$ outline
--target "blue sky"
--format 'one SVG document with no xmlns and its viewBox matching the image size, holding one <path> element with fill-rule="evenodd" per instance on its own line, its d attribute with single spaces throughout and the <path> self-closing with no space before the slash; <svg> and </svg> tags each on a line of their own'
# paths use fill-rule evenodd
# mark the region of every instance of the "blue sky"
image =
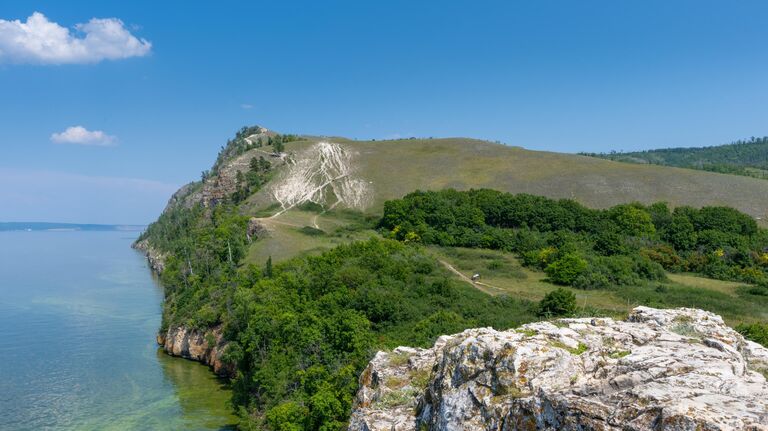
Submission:
<svg viewBox="0 0 768 431">
<path fill-rule="evenodd" d="M 766 60 L 768 3 L 755 1 L 541 1 L 425 1 L 187 2 L 5 1 L 0 10 L 0 66 L 0 219 L 119 223 L 146 223 L 154 219 L 173 190 L 210 166 L 220 146 L 242 125 L 259 124 L 278 131 L 379 139 L 401 136 L 471 136 L 530 148 L 565 152 L 631 150 L 671 146 L 714 145 L 745 137 L 768 135 Z M 13 46 L 6 35 L 35 12 L 82 38 L 90 27 L 73 27 L 96 18 L 118 18 L 133 41 L 114 53 L 99 45 L 52 60 Z"/>
</svg>

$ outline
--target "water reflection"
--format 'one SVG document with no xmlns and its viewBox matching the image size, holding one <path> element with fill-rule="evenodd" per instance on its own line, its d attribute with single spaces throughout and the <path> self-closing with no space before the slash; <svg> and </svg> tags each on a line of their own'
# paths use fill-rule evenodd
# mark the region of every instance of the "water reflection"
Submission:
<svg viewBox="0 0 768 431">
<path fill-rule="evenodd" d="M 203 365 L 159 353 L 154 338 L 160 323 L 162 289 L 153 281 L 144 257 L 129 248 L 132 240 L 123 233 L 105 232 L 2 232 L 0 236 L 0 406 L 0 430 L 24 431 L 45 429 L 68 430 L 211 430 L 230 429 L 235 420 L 228 405 L 230 391 Z"/>
<path fill-rule="evenodd" d="M 165 376 L 172 384 L 181 408 L 182 421 L 186 430 L 192 427 L 203 427 L 207 429 L 236 430 L 236 417 L 230 413 L 232 409 L 230 405 L 230 391 L 226 382 L 216 377 L 207 366 L 196 362 L 168 355 L 159 347 L 156 351 L 157 360 L 161 365 Z"/>
</svg>

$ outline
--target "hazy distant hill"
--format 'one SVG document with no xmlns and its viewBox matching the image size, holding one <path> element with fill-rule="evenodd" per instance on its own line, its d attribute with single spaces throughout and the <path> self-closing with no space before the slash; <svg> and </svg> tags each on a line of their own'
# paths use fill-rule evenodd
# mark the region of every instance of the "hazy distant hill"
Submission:
<svg viewBox="0 0 768 431">
<path fill-rule="evenodd" d="M 638 152 L 587 153 L 584 155 L 625 162 L 654 164 L 671 166 L 756 177 L 757 178 L 768 179 L 768 137 L 754 138 L 746 140 L 741 140 L 730 144 L 717 146 L 689 148 L 675 148 L 661 149 Z"/>
<path fill-rule="evenodd" d="M 0 222 L 0 231 L 141 231 L 146 227 L 142 225 L 115 225 L 93 224 L 54 223 L 48 222 Z"/>
</svg>

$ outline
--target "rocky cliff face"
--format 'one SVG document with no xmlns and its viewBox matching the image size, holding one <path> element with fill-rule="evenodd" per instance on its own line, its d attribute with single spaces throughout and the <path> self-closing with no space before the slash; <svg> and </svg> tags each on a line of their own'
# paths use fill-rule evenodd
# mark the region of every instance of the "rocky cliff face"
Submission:
<svg viewBox="0 0 768 431">
<path fill-rule="evenodd" d="M 720 316 L 694 309 L 659 310 L 638 306 L 625 322 L 602 318 L 561 319 L 557 321 L 532 323 L 515 330 L 497 331 L 489 328 L 473 329 L 454 335 L 441 337 L 431 349 L 398 348 L 391 352 L 379 352 L 361 376 L 359 389 L 349 431 L 463 430 L 768 430 L 768 349 L 747 340 L 724 324 Z"/>
<path fill-rule="evenodd" d="M 233 365 L 223 361 L 222 356 L 227 344 L 220 327 L 214 327 L 207 331 L 199 331 L 179 326 L 168 329 L 165 334 L 157 334 L 157 342 L 168 354 L 200 362 L 211 367 L 216 374 L 225 377 L 232 377 L 234 370 Z M 164 262 L 165 256 L 150 245 L 146 239 L 133 244 L 134 248 L 141 251 L 146 255 L 150 268 L 159 275 L 164 269 Z"/>
<path fill-rule="evenodd" d="M 144 253 L 147 258 L 148 263 L 150 267 L 155 273 L 160 274 L 163 272 L 165 265 L 165 260 L 166 256 L 158 250 L 154 248 L 150 245 L 147 239 L 135 242 L 131 247 Z"/>
<path fill-rule="evenodd" d="M 217 375 L 231 377 L 234 371 L 232 364 L 228 364 L 222 360 L 222 355 L 226 347 L 226 342 L 223 338 L 220 327 L 213 328 L 209 331 L 203 332 L 182 327 L 177 327 L 173 328 L 169 328 L 165 335 L 161 334 L 157 336 L 157 341 L 164 349 L 168 354 L 194 360 L 210 366 Z"/>
<path fill-rule="evenodd" d="M 250 168 L 250 161 L 255 157 L 264 157 L 270 161 L 275 166 L 281 165 L 284 161 L 280 154 L 274 153 L 272 147 L 265 147 L 261 148 L 254 148 L 238 156 L 233 157 L 227 160 L 218 168 L 217 174 L 212 176 L 204 181 L 199 192 L 191 194 L 186 200 L 193 203 L 202 202 L 203 206 L 208 207 L 214 206 L 218 203 L 223 201 L 237 190 L 237 176 L 238 172 L 247 173 Z M 260 128 L 258 133 L 244 139 L 250 143 L 255 142 L 260 138 L 265 140 L 270 136 L 274 136 L 274 133 L 264 128 Z"/>
</svg>

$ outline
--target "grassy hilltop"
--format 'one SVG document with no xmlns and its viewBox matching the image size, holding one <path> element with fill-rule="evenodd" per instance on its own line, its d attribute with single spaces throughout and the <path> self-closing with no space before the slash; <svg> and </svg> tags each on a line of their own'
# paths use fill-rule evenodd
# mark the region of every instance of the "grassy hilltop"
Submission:
<svg viewBox="0 0 768 431">
<path fill-rule="evenodd" d="M 206 331 L 220 327 L 228 344 L 222 360 L 234 365 L 233 400 L 244 429 L 344 430 L 361 370 L 376 351 L 402 345 L 428 346 L 440 335 L 482 325 L 505 329 L 525 322 L 557 315 L 621 315 L 636 304 L 663 307 L 691 306 L 716 312 L 756 340 L 768 343 L 768 230 L 759 226 L 768 208 L 768 188 L 762 179 L 653 165 L 628 164 L 584 156 L 533 151 L 465 138 L 367 141 L 278 134 L 259 127 L 243 128 L 221 151 L 212 169 L 174 195 L 160 218 L 139 238 L 138 245 L 163 263 L 162 281 L 166 293 L 161 331 L 180 326 Z"/>
<path fill-rule="evenodd" d="M 527 193 L 556 198 L 571 198 L 591 207 L 601 208 L 632 201 L 647 203 L 665 200 L 673 206 L 688 205 L 692 206 L 721 205 L 731 206 L 756 217 L 764 217 L 768 211 L 768 189 L 764 182 L 749 178 L 661 166 L 628 164 L 578 155 L 528 150 L 484 141 L 464 138 L 391 140 L 383 141 L 356 141 L 339 138 L 310 138 L 306 141 L 286 143 L 286 150 L 298 152 L 320 140 L 336 142 L 357 152 L 358 156 L 355 160 L 360 176 L 372 182 L 376 201 L 370 211 L 380 212 L 384 201 L 400 197 L 414 190 L 453 188 L 460 190 L 472 188 L 490 188 L 513 193 Z M 256 202 L 267 202 L 263 193 L 254 197 Z"/>
<path fill-rule="evenodd" d="M 736 208 L 759 219 L 761 224 L 768 211 L 768 188 L 763 181 L 752 178 L 654 165 L 629 164 L 578 155 L 528 150 L 479 140 L 463 138 L 390 140 L 384 141 L 358 141 L 341 138 L 304 137 L 304 140 L 288 142 L 285 151 L 299 155 L 320 141 L 335 142 L 355 153 L 353 160 L 357 174 L 373 187 L 373 203 L 365 213 L 380 214 L 385 201 L 401 197 L 414 190 L 489 188 L 514 193 L 526 193 L 556 198 L 573 199 L 589 207 L 602 208 L 633 201 L 647 203 L 666 201 L 672 206 L 693 206 L 722 205 Z M 339 240 L 299 235 L 294 227 L 311 226 L 313 218 L 320 225 L 336 226 L 340 222 L 333 212 L 317 216 L 299 210 L 282 216 L 289 225 L 274 223 L 271 227 L 280 234 L 252 247 L 249 253 L 250 261 L 264 263 L 269 256 L 281 260 L 305 250 L 320 250 L 335 245 Z M 268 187 L 252 195 L 243 205 L 246 214 L 269 214 L 269 207 L 275 203 Z"/>
</svg>

